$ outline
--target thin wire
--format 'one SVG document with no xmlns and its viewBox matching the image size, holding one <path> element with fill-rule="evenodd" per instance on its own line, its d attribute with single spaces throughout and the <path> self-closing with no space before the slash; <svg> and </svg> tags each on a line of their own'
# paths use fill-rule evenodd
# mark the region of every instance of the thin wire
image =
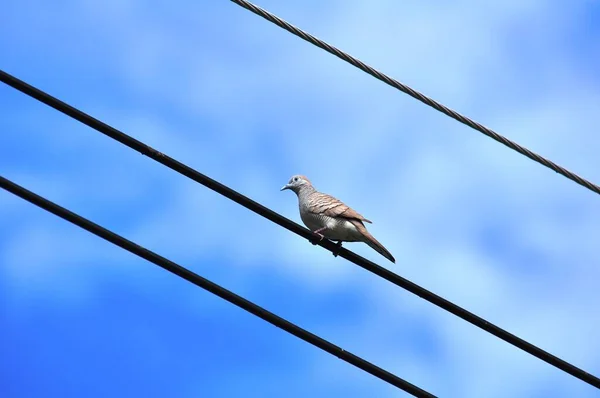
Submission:
<svg viewBox="0 0 600 398">
<path fill-rule="evenodd" d="M 229 0 L 297 36 L 345 61 L 387 84 L 405 93 L 427 105 L 499 142 L 536 162 L 541 164 L 596 193 L 600 195 L 600 186 L 589 181 L 524 147 L 516 143 L 488 128 L 426 96 L 364 63 L 356 58 L 294 26 L 273 14 L 245 0 Z"/>
<path fill-rule="evenodd" d="M 5 72 L 0 70 L 0 81 L 75 119 L 101 133 L 151 158 L 169 168 L 197 182 L 277 224 L 282 227 L 310 241 L 314 239 L 313 233 L 307 229 L 256 202 L 251 199 L 172 158 L 77 109 Z M 342 247 L 341 249 L 332 241 L 323 238 L 318 245 L 346 259 L 359 266 L 449 312 L 555 367 L 595 387 L 600 389 L 600 379 L 581 369 L 555 356 L 445 299 L 396 274 Z"/>
<path fill-rule="evenodd" d="M 383 369 L 282 318 L 244 298 L 159 255 L 119 235 L 28 190 L 5 178 L 0 175 L 0 187 L 27 201 L 108 241 L 184 279 L 193 284 L 206 290 L 297 337 L 331 354 L 416 397 L 435 397 L 434 395 Z"/>
</svg>

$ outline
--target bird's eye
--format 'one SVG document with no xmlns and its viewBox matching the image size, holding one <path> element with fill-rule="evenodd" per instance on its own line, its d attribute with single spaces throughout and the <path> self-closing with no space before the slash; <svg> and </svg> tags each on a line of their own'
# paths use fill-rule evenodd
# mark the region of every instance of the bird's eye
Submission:
<svg viewBox="0 0 600 398">
<path fill-rule="evenodd" d="M 294 181 L 298 181 L 298 177 L 296 177 L 295 176 Z"/>
</svg>

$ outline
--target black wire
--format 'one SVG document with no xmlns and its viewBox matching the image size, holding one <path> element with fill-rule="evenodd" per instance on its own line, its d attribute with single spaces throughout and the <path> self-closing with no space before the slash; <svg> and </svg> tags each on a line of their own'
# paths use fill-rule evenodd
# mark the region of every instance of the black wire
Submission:
<svg viewBox="0 0 600 398">
<path fill-rule="evenodd" d="M 77 109 L 5 72 L 0 70 L 0 81 L 75 119 L 96 130 L 149 157 L 171 169 L 213 190 L 286 229 L 311 241 L 315 239 L 312 232 L 296 223 L 267 208 L 234 190 L 216 181 L 139 141 Z M 363 268 L 449 312 L 559 369 L 595 387 L 600 389 L 600 379 L 593 375 L 553 355 L 449 301 L 386 269 L 344 248 L 340 248 L 330 240 L 324 239 L 317 244 Z"/>
<path fill-rule="evenodd" d="M 119 235 L 28 190 L 5 178 L 0 175 L 0 187 L 27 201 L 108 241 L 119 247 L 147 260 L 201 288 L 206 290 L 299 338 L 331 354 L 416 397 L 435 397 L 434 395 L 365 360 L 290 322 L 228 290 L 175 263 Z"/>
<path fill-rule="evenodd" d="M 499 142 L 525 156 L 541 164 L 596 193 L 600 195 L 600 186 L 593 183 L 516 143 L 490 129 L 451 109 L 373 68 L 354 57 L 304 31 L 292 25 L 273 14 L 245 0 L 230 0 L 238 5 L 258 15 L 297 36 L 349 63 L 385 83 L 405 93 L 427 105 Z"/>
</svg>

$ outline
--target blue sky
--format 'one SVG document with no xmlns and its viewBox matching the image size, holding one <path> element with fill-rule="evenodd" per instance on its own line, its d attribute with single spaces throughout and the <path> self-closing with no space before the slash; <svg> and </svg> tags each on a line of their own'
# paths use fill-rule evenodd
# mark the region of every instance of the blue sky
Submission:
<svg viewBox="0 0 600 398">
<path fill-rule="evenodd" d="M 335 195 L 374 222 L 369 229 L 398 259 L 394 266 L 362 243 L 345 246 L 590 372 L 600 375 L 599 259 L 600 197 L 380 82 L 228 1 L 171 3 L 131 0 L 41 1 L 9 2 L 0 18 L 1 68 L 143 141 L 298 222 L 296 197 L 278 189 L 295 173 L 307 174 L 319 190 Z M 315 246 L 212 192 L 4 85 L 0 87 L 0 174 L 155 251 L 441 397 L 596 397 L 598 391 L 418 298 Z M 5 192 L 0 194 L 0 389 L 9 397 L 197 396 L 399 396 L 396 389 L 140 259 Z M 600 4 L 589 0 L 559 2 L 536 0 L 476 1 L 288 1 L 265 0 L 257 4 L 458 111 L 595 182 L 599 183 L 600 119 Z"/>
</svg>

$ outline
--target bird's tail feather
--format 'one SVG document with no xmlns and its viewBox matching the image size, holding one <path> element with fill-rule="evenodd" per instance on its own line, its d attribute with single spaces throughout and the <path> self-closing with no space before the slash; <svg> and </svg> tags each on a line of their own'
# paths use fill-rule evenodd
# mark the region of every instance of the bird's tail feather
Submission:
<svg viewBox="0 0 600 398">
<path fill-rule="evenodd" d="M 395 259 L 389 251 L 378 241 L 369 233 L 364 225 L 358 220 L 351 220 L 357 229 L 364 237 L 364 242 L 391 262 L 395 263 Z"/>
<path fill-rule="evenodd" d="M 383 256 L 392 262 L 395 263 L 395 259 L 389 251 L 371 235 L 370 236 L 370 233 L 365 242 L 368 245 Z"/>
</svg>

